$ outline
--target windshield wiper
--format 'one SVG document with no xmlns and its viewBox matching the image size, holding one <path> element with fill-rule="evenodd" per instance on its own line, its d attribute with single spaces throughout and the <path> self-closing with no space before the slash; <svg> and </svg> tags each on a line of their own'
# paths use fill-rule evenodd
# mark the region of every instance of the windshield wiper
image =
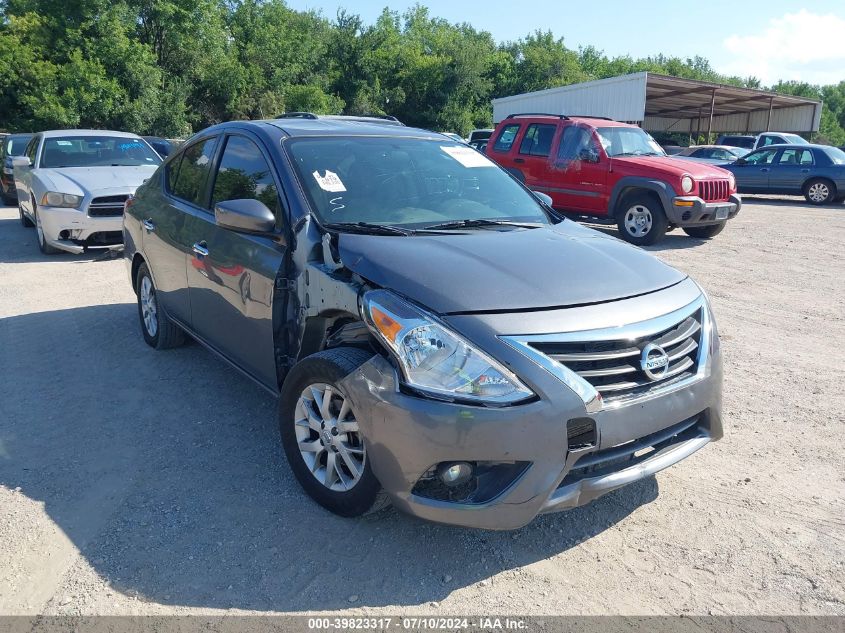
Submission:
<svg viewBox="0 0 845 633">
<path fill-rule="evenodd" d="M 515 221 L 488 219 L 463 219 L 425 226 L 423 230 L 443 230 L 491 226 L 509 226 L 527 228 L 537 228 L 542 225 L 539 223 L 514 222 Z"/>
<path fill-rule="evenodd" d="M 396 226 L 364 222 L 340 222 L 324 224 L 323 226 L 328 229 L 332 229 L 341 231 L 388 235 L 411 235 L 414 231 Z"/>
</svg>

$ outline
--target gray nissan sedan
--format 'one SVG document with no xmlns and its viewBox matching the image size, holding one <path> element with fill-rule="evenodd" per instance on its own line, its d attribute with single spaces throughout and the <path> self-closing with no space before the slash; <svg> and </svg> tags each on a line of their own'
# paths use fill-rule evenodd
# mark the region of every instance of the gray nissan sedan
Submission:
<svg viewBox="0 0 845 633">
<path fill-rule="evenodd" d="M 281 444 L 294 475 L 311 498 L 338 515 L 359 516 L 388 504 L 431 521 L 481 528 L 513 529 L 529 522 L 538 514 L 571 508 L 672 465 L 722 436 L 720 343 L 706 295 L 693 280 L 636 247 L 554 215 L 542 194 L 534 194 L 478 152 L 443 135 L 402 126 L 299 113 L 294 117 L 216 125 L 196 135 L 176 151 L 127 203 L 124 220 L 125 253 L 145 341 L 157 350 L 175 346 L 190 335 L 278 398 Z"/>
</svg>

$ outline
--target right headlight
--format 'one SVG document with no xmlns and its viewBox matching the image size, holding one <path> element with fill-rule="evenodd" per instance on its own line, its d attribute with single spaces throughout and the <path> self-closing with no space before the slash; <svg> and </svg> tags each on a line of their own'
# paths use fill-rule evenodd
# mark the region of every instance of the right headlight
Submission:
<svg viewBox="0 0 845 633">
<path fill-rule="evenodd" d="M 688 194 L 692 192 L 694 188 L 694 182 L 691 176 L 687 175 L 684 175 L 681 180 L 682 191 L 686 194 Z"/>
<path fill-rule="evenodd" d="M 532 397 L 534 393 L 510 371 L 429 314 L 387 290 L 374 290 L 364 294 L 362 306 L 363 318 L 373 333 L 392 353 L 400 365 L 405 382 L 416 390 L 436 396 L 495 404 L 509 404 Z"/>
<path fill-rule="evenodd" d="M 74 194 L 70 194 L 55 192 L 46 192 L 42 197 L 41 204 L 45 206 L 55 207 L 78 208 L 82 201 L 82 197 Z"/>
</svg>

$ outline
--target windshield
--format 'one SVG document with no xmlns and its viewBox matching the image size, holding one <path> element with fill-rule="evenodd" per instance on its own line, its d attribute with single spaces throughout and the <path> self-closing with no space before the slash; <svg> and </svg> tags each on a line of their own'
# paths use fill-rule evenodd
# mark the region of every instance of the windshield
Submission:
<svg viewBox="0 0 845 633">
<path fill-rule="evenodd" d="M 161 158 L 144 142 L 140 138 L 109 136 L 69 136 L 57 138 L 45 138 L 40 164 L 42 168 L 89 167 L 100 166 L 134 166 L 147 165 L 156 166 L 161 163 Z"/>
<path fill-rule="evenodd" d="M 32 136 L 24 136 L 22 137 L 11 137 L 7 140 L 6 149 L 6 156 L 22 156 L 31 137 Z"/>
<path fill-rule="evenodd" d="M 641 129 L 636 127 L 602 127 L 597 129 L 600 140 L 608 156 L 629 156 L 634 155 L 667 156 L 662 148 L 651 136 Z"/>
<path fill-rule="evenodd" d="M 485 156 L 465 145 L 444 140 L 427 140 L 393 137 L 343 137 L 315 138 L 289 139 L 286 146 L 315 213 L 321 224 L 364 223 L 418 228 L 460 220 L 491 220 L 551 224 L 550 220 L 537 200 Z"/>
</svg>

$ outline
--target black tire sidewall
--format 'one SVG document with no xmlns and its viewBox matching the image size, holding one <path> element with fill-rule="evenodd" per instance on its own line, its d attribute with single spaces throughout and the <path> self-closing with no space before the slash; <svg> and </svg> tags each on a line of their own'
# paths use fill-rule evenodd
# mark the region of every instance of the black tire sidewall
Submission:
<svg viewBox="0 0 845 633">
<path fill-rule="evenodd" d="M 137 307 L 139 322 L 143 337 L 146 343 L 153 348 L 157 348 L 162 329 L 162 325 L 159 317 L 160 311 L 156 298 L 156 315 L 157 327 L 155 336 L 151 336 L 147 330 L 143 317 L 143 312 L 141 304 L 141 282 L 144 277 L 149 278 L 153 293 L 155 294 L 156 288 L 148 268 L 146 264 L 141 264 L 136 275 L 136 289 Z"/>
<path fill-rule="evenodd" d="M 830 181 L 824 178 L 814 178 L 806 183 L 804 187 L 804 196 L 808 203 L 819 206 L 833 203 L 838 194 L 835 185 Z M 809 194 L 809 190 L 813 185 L 819 183 L 824 183 L 828 188 L 828 194 L 827 198 L 821 201 L 815 201 L 810 198 Z"/>
<path fill-rule="evenodd" d="M 651 196 L 647 195 L 634 195 L 622 200 L 617 213 L 617 227 L 623 239 L 628 242 L 637 246 L 646 246 L 654 244 L 663 238 L 668 228 L 668 220 L 660 202 Z M 645 206 L 652 215 L 652 226 L 650 230 L 645 236 L 639 237 L 631 235 L 625 227 L 625 216 L 630 208 L 637 205 Z"/>
<path fill-rule="evenodd" d="M 373 506 L 381 489 L 380 484 L 372 471 L 369 450 L 365 459 L 364 472 L 359 481 L 352 490 L 343 492 L 332 491 L 324 486 L 311 474 L 300 453 L 295 431 L 295 412 L 297 403 L 302 392 L 308 385 L 316 383 L 330 384 L 336 388 L 339 381 L 350 373 L 348 367 L 343 367 L 332 359 L 330 354 L 323 352 L 304 359 L 292 369 L 285 380 L 279 400 L 278 414 L 282 447 L 292 471 L 297 480 L 308 495 L 327 510 L 344 517 L 356 517 L 367 513 Z M 373 356 L 362 352 L 362 362 Z"/>
</svg>

